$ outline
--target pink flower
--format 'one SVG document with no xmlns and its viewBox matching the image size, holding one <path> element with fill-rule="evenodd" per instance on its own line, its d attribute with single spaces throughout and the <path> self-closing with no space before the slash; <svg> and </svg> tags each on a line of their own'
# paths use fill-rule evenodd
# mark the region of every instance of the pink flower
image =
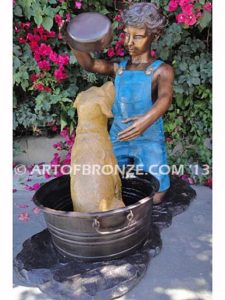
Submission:
<svg viewBox="0 0 225 300">
<path fill-rule="evenodd" d="M 182 8 L 182 11 L 183 13 L 188 15 L 193 14 L 193 4 L 186 4 L 188 5 L 184 5 Z"/>
<path fill-rule="evenodd" d="M 30 41 L 34 41 L 34 35 L 30 33 L 27 34 L 27 39 Z"/>
<path fill-rule="evenodd" d="M 26 23 L 21 23 L 21 27 L 26 30 L 28 30 L 30 27 L 31 23 L 29 22 L 24 22 Z"/>
<path fill-rule="evenodd" d="M 37 207 L 36 207 L 32 209 L 33 213 L 35 214 L 39 214 L 40 213 L 40 209 Z"/>
<path fill-rule="evenodd" d="M 181 179 L 185 181 L 189 184 L 191 185 L 194 184 L 194 181 L 189 175 L 185 174 L 181 176 Z"/>
<path fill-rule="evenodd" d="M 49 37 L 55 37 L 56 35 L 57 34 L 53 31 L 48 31 L 46 33 L 48 38 Z"/>
<path fill-rule="evenodd" d="M 201 18 L 202 14 L 200 10 L 201 9 L 196 9 L 195 12 L 196 14 L 195 15 L 197 19 Z"/>
<path fill-rule="evenodd" d="M 119 38 L 123 40 L 125 37 L 125 33 L 123 32 L 119 34 Z"/>
<path fill-rule="evenodd" d="M 67 65 L 68 64 L 70 59 L 69 56 L 70 55 L 60 55 L 59 54 L 57 63 L 63 65 Z"/>
<path fill-rule="evenodd" d="M 122 19 L 121 15 L 118 15 L 114 17 L 114 20 L 120 22 Z"/>
<path fill-rule="evenodd" d="M 20 32 L 20 27 L 19 29 L 18 25 L 14 25 L 16 26 L 14 28 L 16 33 Z"/>
<path fill-rule="evenodd" d="M 169 11 L 172 12 L 176 10 L 178 6 L 178 1 L 176 0 L 171 0 L 169 3 Z"/>
<path fill-rule="evenodd" d="M 156 56 L 156 51 L 155 50 L 151 50 L 150 54 L 151 56 L 151 57 L 155 58 Z"/>
<path fill-rule="evenodd" d="M 66 22 L 70 22 L 71 18 L 71 16 L 68 12 L 66 15 Z"/>
<path fill-rule="evenodd" d="M 69 132 L 67 127 L 63 129 L 60 133 L 61 136 L 65 138 L 67 135 L 68 137 Z"/>
<path fill-rule="evenodd" d="M 34 73 L 33 72 L 30 76 L 30 80 L 34 82 L 35 81 L 39 78 L 39 75 L 38 75 Z"/>
<path fill-rule="evenodd" d="M 50 163 L 52 166 L 55 166 L 60 164 L 60 157 L 58 153 L 54 153 L 54 157 Z"/>
<path fill-rule="evenodd" d="M 34 60 L 35 58 L 36 62 L 39 62 L 41 60 L 41 56 L 37 53 L 34 54 Z"/>
<path fill-rule="evenodd" d="M 197 21 L 196 16 L 193 14 L 186 16 L 185 19 L 184 23 L 191 26 L 195 24 Z"/>
<path fill-rule="evenodd" d="M 19 37 L 18 41 L 21 45 L 22 44 L 26 43 L 26 39 L 22 38 L 24 37 Z"/>
<path fill-rule="evenodd" d="M 78 1 L 75 1 L 75 8 L 80 9 L 81 9 L 82 5 L 82 3 Z"/>
<path fill-rule="evenodd" d="M 33 40 L 38 41 L 42 40 L 41 39 L 41 38 L 38 34 L 34 34 L 33 36 Z"/>
<path fill-rule="evenodd" d="M 33 190 L 38 190 L 40 188 L 40 184 L 39 183 L 35 183 L 32 187 Z"/>
<path fill-rule="evenodd" d="M 168 137 L 166 138 L 166 142 L 170 143 L 172 140 L 172 138 Z"/>
<path fill-rule="evenodd" d="M 51 130 L 54 132 L 56 132 L 58 129 L 59 128 L 55 125 L 51 127 Z"/>
<path fill-rule="evenodd" d="M 36 83 L 38 84 L 34 84 L 33 88 L 39 91 L 44 91 L 45 89 L 44 85 L 41 83 Z"/>
<path fill-rule="evenodd" d="M 48 87 L 45 87 L 44 91 L 47 93 L 51 93 L 52 91 L 52 89 Z"/>
<path fill-rule="evenodd" d="M 187 0 L 179 0 L 179 4 L 181 8 L 186 5 L 187 5 L 191 2 L 193 1 Z"/>
<path fill-rule="evenodd" d="M 119 30 L 123 30 L 125 27 L 125 25 L 121 25 L 116 28 Z"/>
<path fill-rule="evenodd" d="M 176 18 L 177 23 L 184 23 L 186 18 L 186 16 L 182 13 L 181 13 L 177 15 Z"/>
<path fill-rule="evenodd" d="M 43 26 L 41 25 L 37 27 L 35 31 L 35 32 L 40 34 L 40 35 L 44 34 L 45 30 Z"/>
<path fill-rule="evenodd" d="M 58 57 L 57 53 L 56 53 L 52 51 L 49 56 L 49 58 L 52 62 L 57 63 L 58 63 Z"/>
<path fill-rule="evenodd" d="M 210 2 L 206 2 L 203 7 L 203 11 L 204 10 L 211 12 L 212 8 L 212 3 Z"/>
<path fill-rule="evenodd" d="M 26 204 L 17 204 L 16 207 L 19 208 L 28 208 L 30 206 Z"/>
<path fill-rule="evenodd" d="M 67 78 L 67 76 L 64 72 L 64 68 L 61 64 L 60 67 L 54 71 L 54 75 L 57 80 L 60 81 Z"/>
<path fill-rule="evenodd" d="M 61 16 L 58 14 L 56 14 L 55 17 L 55 21 L 59 27 L 62 25 L 62 21 L 63 21 Z"/>
<path fill-rule="evenodd" d="M 53 52 L 51 46 L 49 45 L 47 45 L 43 43 L 41 43 L 39 48 L 38 50 L 39 54 L 44 56 L 48 56 Z"/>
<path fill-rule="evenodd" d="M 114 56 L 115 56 L 115 52 L 113 48 L 109 48 L 107 52 L 108 57 L 110 57 L 110 58 Z"/>
<path fill-rule="evenodd" d="M 63 37 L 61 33 L 58 34 L 58 39 L 61 40 L 63 39 Z"/>
<path fill-rule="evenodd" d="M 24 213 L 20 213 L 19 216 L 19 220 L 26 222 L 29 221 L 29 214 L 26 212 L 22 212 Z"/>
<path fill-rule="evenodd" d="M 38 45 L 37 41 L 31 41 L 29 44 L 31 49 L 33 52 L 36 51 L 37 47 L 38 49 Z"/>
<path fill-rule="evenodd" d="M 208 178 L 204 183 L 204 185 L 208 186 L 208 187 L 212 188 L 212 178 Z"/>
<path fill-rule="evenodd" d="M 60 142 L 53 144 L 53 147 L 58 150 L 62 150 L 62 147 L 63 145 L 61 141 Z"/>
<path fill-rule="evenodd" d="M 120 48 L 116 48 L 116 55 L 119 56 L 123 57 L 125 53 L 124 54 L 124 49 Z"/>
<path fill-rule="evenodd" d="M 50 70 L 50 66 L 49 61 L 45 60 L 41 61 L 40 61 L 37 63 L 39 68 L 43 70 L 48 71 Z"/>
<path fill-rule="evenodd" d="M 62 171 L 58 171 L 55 176 L 56 177 L 60 177 L 64 175 L 64 174 L 60 172 Z"/>
<path fill-rule="evenodd" d="M 35 183 L 33 186 L 25 185 L 25 189 L 29 191 L 34 191 L 39 189 L 40 188 L 40 184 L 39 183 Z"/>
<path fill-rule="evenodd" d="M 47 170 L 44 175 L 46 179 L 48 179 L 52 177 L 48 172 Z"/>
</svg>

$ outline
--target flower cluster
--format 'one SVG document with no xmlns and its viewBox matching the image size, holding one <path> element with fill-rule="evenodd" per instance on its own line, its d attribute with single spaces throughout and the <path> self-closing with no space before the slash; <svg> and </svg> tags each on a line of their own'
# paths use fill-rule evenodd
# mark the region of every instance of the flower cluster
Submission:
<svg viewBox="0 0 225 300">
<path fill-rule="evenodd" d="M 39 74 L 31 73 L 30 79 L 33 83 L 33 88 L 39 91 L 51 92 L 51 88 L 43 84 L 40 80 L 41 78 L 45 77 L 46 72 L 53 70 L 53 75 L 56 80 L 60 82 L 68 77 L 67 72 L 66 74 L 65 66 L 69 64 L 69 55 L 67 54 L 60 55 L 55 52 L 49 42 L 50 38 L 56 38 L 56 32 L 52 31 L 46 31 L 42 25 L 31 29 L 31 22 L 21 23 L 15 25 L 15 31 L 19 34 L 18 41 L 21 45 L 27 43 L 32 51 L 33 57 L 36 62 L 40 72 Z M 56 14 L 55 19 L 57 24 L 60 24 L 61 16 L 57 15 Z M 68 14 L 67 18 L 69 19 L 70 15 Z"/>
<path fill-rule="evenodd" d="M 64 141 L 60 141 L 54 144 L 53 147 L 59 152 L 55 152 L 53 158 L 50 163 L 55 176 L 59 177 L 63 175 L 60 170 L 62 166 L 66 166 L 70 165 L 71 161 L 71 153 L 75 138 L 75 132 L 70 135 L 69 130 L 66 126 L 60 133 L 60 135 L 66 140 Z M 47 179 L 51 177 L 51 170 L 50 172 L 46 171 L 45 176 Z M 62 156 L 58 153 L 63 151 L 67 152 L 64 158 L 63 156 Z M 57 171 L 56 175 L 55 173 L 55 167 Z"/>
<path fill-rule="evenodd" d="M 124 38 L 125 36 L 123 32 L 122 32 L 119 34 L 119 38 L 115 45 L 115 47 L 113 47 L 109 48 L 107 53 L 108 57 L 113 58 L 111 57 L 118 56 L 123 57 L 125 54 L 123 46 L 124 44 Z"/>
<path fill-rule="evenodd" d="M 122 19 L 121 14 L 119 14 L 114 17 L 114 21 L 117 26 L 116 27 L 116 35 L 115 33 L 116 40 L 114 40 L 113 45 L 114 43 L 114 47 L 110 47 L 107 52 L 108 57 L 111 58 L 116 56 L 119 57 L 123 57 L 125 54 L 124 45 L 124 41 L 125 35 L 122 31 L 122 30 L 124 27 L 125 26 L 121 23 Z"/>
<path fill-rule="evenodd" d="M 211 2 L 207 2 L 202 6 L 200 5 L 199 0 L 170 0 L 168 6 L 169 11 L 172 12 L 176 11 L 178 8 L 182 11 L 177 15 L 176 14 L 176 19 L 177 23 L 183 23 L 187 25 L 191 26 L 195 25 L 202 16 L 202 12 L 205 11 L 210 11 L 212 10 L 212 6 Z"/>
</svg>

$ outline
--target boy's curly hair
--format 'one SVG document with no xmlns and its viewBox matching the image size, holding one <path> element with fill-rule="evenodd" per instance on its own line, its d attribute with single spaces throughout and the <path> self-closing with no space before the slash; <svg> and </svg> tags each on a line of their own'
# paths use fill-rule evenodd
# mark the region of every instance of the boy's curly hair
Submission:
<svg viewBox="0 0 225 300">
<path fill-rule="evenodd" d="M 142 28 L 146 27 L 149 35 L 151 35 L 155 38 L 157 38 L 161 36 L 162 35 L 167 24 L 167 20 L 166 17 L 161 14 L 160 9 L 155 5 L 157 4 L 143 2 L 141 3 L 136 3 L 132 5 L 127 9 L 123 11 L 122 16 L 125 26 L 131 26 L 135 27 Z"/>
</svg>

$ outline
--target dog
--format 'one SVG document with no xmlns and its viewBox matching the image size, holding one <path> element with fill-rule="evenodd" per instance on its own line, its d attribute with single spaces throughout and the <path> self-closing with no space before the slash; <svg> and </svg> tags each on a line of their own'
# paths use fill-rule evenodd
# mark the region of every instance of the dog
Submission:
<svg viewBox="0 0 225 300">
<path fill-rule="evenodd" d="M 112 82 L 106 82 L 102 87 L 92 87 L 85 91 L 79 93 L 74 102 L 74 106 L 77 110 L 78 116 L 78 125 L 76 131 L 76 137 L 75 142 L 72 148 L 71 161 L 71 179 L 70 183 L 71 195 L 74 211 L 81 212 L 91 212 L 106 211 L 125 207 L 122 198 L 122 191 L 121 182 L 117 166 L 117 161 L 114 154 L 107 128 L 108 118 L 113 117 L 111 110 L 115 94 L 114 86 Z"/>
</svg>

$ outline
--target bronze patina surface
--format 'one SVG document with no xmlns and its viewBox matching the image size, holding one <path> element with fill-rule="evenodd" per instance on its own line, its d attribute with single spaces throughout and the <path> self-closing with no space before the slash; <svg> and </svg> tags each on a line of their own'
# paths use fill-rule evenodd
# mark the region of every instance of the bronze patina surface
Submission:
<svg viewBox="0 0 225 300">
<path fill-rule="evenodd" d="M 71 164 L 72 168 L 71 177 L 71 195 L 75 212 L 88 212 L 105 211 L 114 209 L 124 207 L 121 192 L 121 182 L 118 171 L 117 165 L 117 161 L 113 152 L 112 146 L 107 129 L 107 124 L 108 118 L 112 117 L 111 109 L 114 99 L 114 86 L 112 82 L 107 82 L 101 87 L 92 87 L 86 91 L 79 93 L 74 103 L 78 113 L 78 125 L 76 131 L 76 137 L 71 156 Z M 88 168 L 85 170 L 85 165 Z"/>
<path fill-rule="evenodd" d="M 94 12 L 84 13 L 80 14 L 73 19 L 68 25 L 66 31 L 67 38 L 70 45 L 75 49 L 81 51 L 88 52 L 99 51 L 105 48 L 111 41 L 113 32 L 110 20 L 105 16 L 101 14 Z"/>
</svg>

